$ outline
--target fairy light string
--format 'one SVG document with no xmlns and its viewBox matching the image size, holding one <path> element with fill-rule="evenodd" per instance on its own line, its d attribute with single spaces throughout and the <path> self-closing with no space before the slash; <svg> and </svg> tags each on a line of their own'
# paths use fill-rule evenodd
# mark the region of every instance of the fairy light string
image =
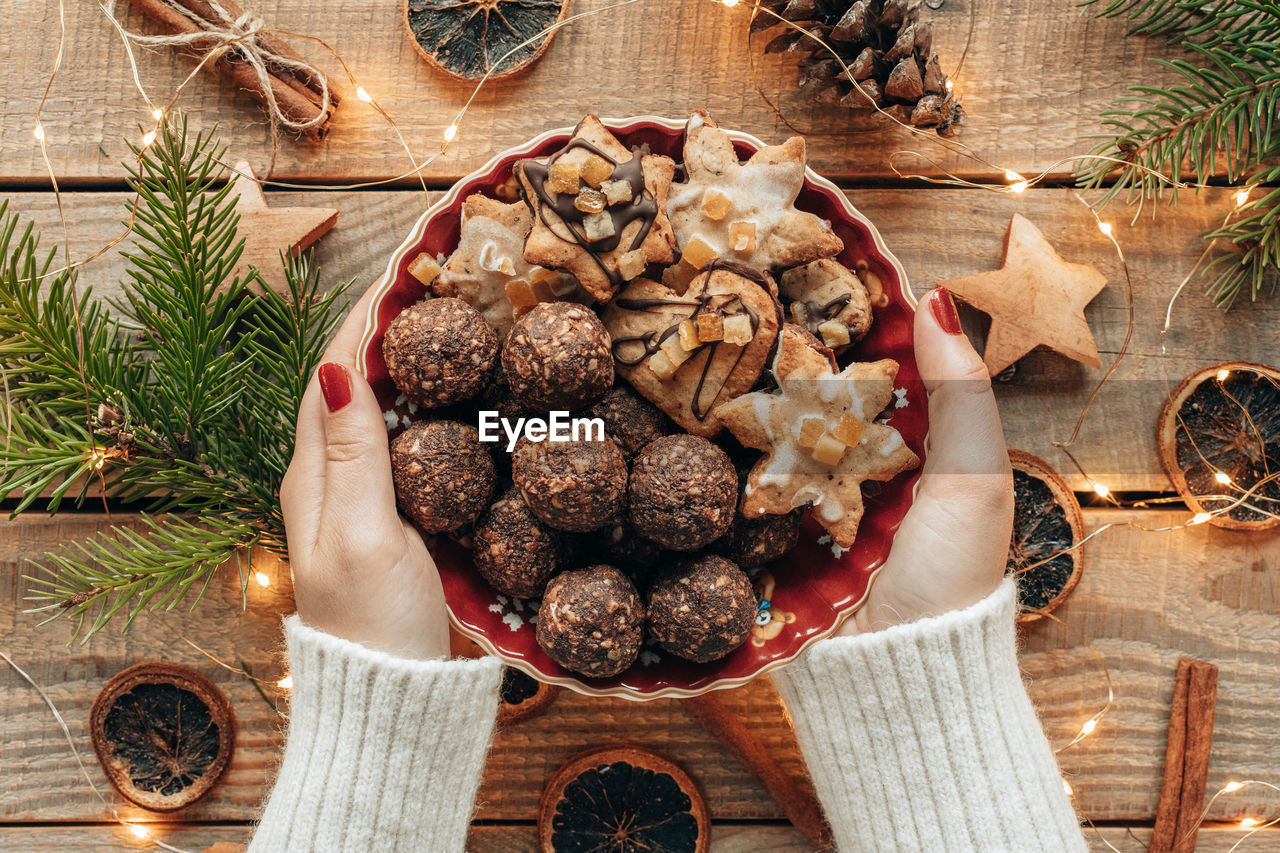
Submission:
<svg viewBox="0 0 1280 853">
<path fill-rule="evenodd" d="M 572 15 L 546 28 L 505 53 L 476 84 L 471 93 L 441 133 L 434 150 L 419 161 L 394 118 L 359 81 L 350 67 L 332 46 L 319 37 L 278 29 L 256 28 L 242 35 L 220 35 L 217 46 L 206 53 L 160 106 L 142 84 L 133 47 L 134 35 L 125 30 L 113 13 L 114 2 L 99 0 L 100 8 L 121 37 L 130 65 L 132 79 L 155 124 L 143 134 L 135 155 L 138 163 L 188 86 L 208 64 L 244 40 L 259 34 L 279 35 L 314 42 L 337 62 L 360 102 L 367 104 L 388 124 L 403 149 L 411 168 L 399 175 L 379 180 L 320 185 L 292 183 L 268 178 L 254 178 L 261 186 L 312 191 L 334 191 L 386 186 L 415 178 L 426 193 L 425 170 L 442 156 L 461 133 L 466 115 L 497 69 L 514 54 L 565 26 L 642 1 L 626 0 Z M 1205 189 L 1211 185 L 1178 180 L 1118 158 L 1095 154 L 1066 156 L 1030 177 L 992 163 L 965 144 L 904 123 L 872 101 L 870 107 L 899 127 L 1005 178 L 1003 184 L 967 179 L 954 174 L 921 152 L 896 151 L 888 162 L 896 177 L 932 184 L 1019 195 L 1040 184 L 1063 167 L 1088 162 L 1105 162 L 1136 169 L 1173 189 Z M 48 132 L 41 118 L 62 62 L 65 45 L 65 0 L 59 0 L 59 43 L 49 78 L 36 108 L 32 132 L 50 180 L 64 237 L 64 272 L 69 273 L 104 256 L 129 237 L 135 227 L 138 199 L 135 195 L 123 233 L 78 262 L 71 259 L 68 220 L 56 174 L 48 154 Z M 1124 254 L 1111 225 L 1100 218 L 1095 208 L 1076 192 L 1075 197 L 1089 210 L 1101 234 L 1109 240 L 1124 270 L 1128 324 L 1124 345 L 1085 403 L 1068 442 L 1057 443 L 1100 497 L 1117 507 L 1123 506 L 1106 485 L 1089 475 L 1070 452 L 1101 389 L 1109 381 L 1129 348 L 1135 325 L 1132 282 Z M 1274 474 L 1246 490 L 1228 480 L 1219 484 L 1233 487 L 1239 494 L 1201 497 L 1231 501 L 1225 508 L 1196 514 L 1185 523 L 1152 528 L 1129 521 L 1104 524 L 1062 553 L 1076 549 L 1110 528 L 1121 526 L 1152 532 L 1175 531 L 1202 524 L 1241 505 L 1276 519 L 1276 515 L 1246 502 L 1253 493 L 1279 475 Z M 854 79 L 848 66 L 835 49 L 822 38 L 758 3 L 735 0 L 710 0 L 731 10 L 741 5 L 750 7 L 751 15 L 768 14 L 816 44 L 835 59 L 849 79 Z M 1084 722 L 1075 737 L 1057 751 L 1066 750 L 1094 733 L 1115 700 L 1110 676 L 1101 657 L 1085 641 L 1084 646 L 1103 669 L 1109 695 L 1103 707 Z M 0 656 L 40 694 L 62 727 L 84 777 L 100 800 L 107 804 L 83 765 L 67 725 L 46 693 L 2 651 Z M 1173 293 L 1166 311 L 1161 340 L 1171 327 L 1173 304 L 1213 247 L 1212 243 Z M 1276 785 L 1255 780 L 1228 783 L 1210 799 L 1201 817 L 1203 822 L 1215 800 L 1249 786 L 1260 785 L 1280 792 Z M 147 838 L 159 848 L 184 853 L 150 836 L 146 826 L 118 818 L 114 819 L 138 838 Z M 937 174 L 919 174 L 898 168 L 897 158 L 910 155 L 933 167 Z M 1239 823 L 1248 833 L 1234 848 L 1258 831 L 1280 823 L 1280 817 L 1267 821 L 1247 817 Z M 1225 222 L 1248 201 L 1251 186 L 1238 190 Z M 185 640 L 216 663 L 260 683 L 268 683 L 231 666 Z M 101 458 L 95 469 L 100 473 L 107 456 L 91 437 L 93 458 Z M 274 684 L 284 691 L 292 686 L 288 675 Z M 249 177 L 228 164 L 223 164 L 232 176 Z M 86 419 L 90 424 L 89 389 L 86 383 Z M 1020 570 L 1026 572 L 1054 558 L 1049 558 Z M 272 163 L 275 158 L 276 133 L 272 132 Z M 264 576 L 260 571 L 254 578 L 265 588 Z M 1138 501 L 1131 506 L 1146 506 L 1157 501 Z M 1064 789 L 1073 797 L 1071 786 L 1064 779 Z M 1057 616 L 1042 614 L 1066 626 Z M 853 89 L 872 100 L 859 86 Z M 949 79 L 946 86 L 950 92 L 955 84 Z"/>
</svg>

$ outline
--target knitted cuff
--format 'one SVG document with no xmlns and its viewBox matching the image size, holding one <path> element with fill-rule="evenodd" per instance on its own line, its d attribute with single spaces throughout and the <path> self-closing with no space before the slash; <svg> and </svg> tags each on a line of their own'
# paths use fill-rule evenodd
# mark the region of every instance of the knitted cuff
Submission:
<svg viewBox="0 0 1280 853">
<path fill-rule="evenodd" d="M 1014 622 L 1016 587 L 1008 580 L 987 598 L 963 610 L 867 634 L 826 639 L 773 676 L 791 714 L 799 742 L 840 850 L 937 850 L 958 851 L 1025 850 L 1084 851 L 1086 846 L 1051 750 L 1034 713 L 1018 671 Z"/>
<path fill-rule="evenodd" d="M 478 660 L 409 660 L 378 652 L 305 626 L 294 616 L 285 621 L 293 686 L 288 740 L 278 779 L 249 850 L 256 851 L 359 851 L 462 850 L 497 711 L 500 662 L 492 657 Z"/>
</svg>

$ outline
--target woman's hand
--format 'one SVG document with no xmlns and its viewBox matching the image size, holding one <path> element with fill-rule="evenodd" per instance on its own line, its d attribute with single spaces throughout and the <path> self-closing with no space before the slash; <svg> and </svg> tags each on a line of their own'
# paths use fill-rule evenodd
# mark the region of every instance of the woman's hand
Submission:
<svg viewBox="0 0 1280 853">
<path fill-rule="evenodd" d="M 924 298 L 915 317 L 915 354 L 929 398 L 929 450 L 914 504 L 899 528 L 893 548 L 863 607 L 841 627 L 841 634 L 863 633 L 969 606 L 992 593 L 1004 575 L 1013 518 L 1013 495 L 1011 471 L 999 416 L 986 367 L 962 333 L 950 294 L 937 288 Z"/>
<path fill-rule="evenodd" d="M 418 532 L 397 513 L 384 418 L 372 390 L 356 368 L 357 351 L 371 294 L 367 294 L 352 309 L 307 388 L 298 415 L 295 451 L 280 490 L 298 615 L 310 627 L 398 656 L 424 659 L 448 655 L 449 643 L 443 594 L 437 570 Z"/>
</svg>

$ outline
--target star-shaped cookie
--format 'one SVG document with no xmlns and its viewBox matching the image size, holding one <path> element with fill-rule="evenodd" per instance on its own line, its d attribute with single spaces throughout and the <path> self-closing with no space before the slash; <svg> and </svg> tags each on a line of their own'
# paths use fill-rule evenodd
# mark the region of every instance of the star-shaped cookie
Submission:
<svg viewBox="0 0 1280 853">
<path fill-rule="evenodd" d="M 897 363 L 891 360 L 853 364 L 836 374 L 826 356 L 811 347 L 795 327 L 783 327 L 773 368 L 779 391 L 749 393 L 716 407 L 714 415 L 742 444 L 766 453 L 748 473 L 741 506 L 742 515 L 749 518 L 765 514 L 784 514 L 799 506 L 812 505 L 814 516 L 839 546 L 850 547 L 855 540 L 864 509 L 861 487 L 863 480 L 886 481 L 920 463 L 894 428 L 873 421 L 892 399 Z"/>
<path fill-rule="evenodd" d="M 1095 367 L 1101 366 L 1096 344 L 1083 314 L 1084 308 L 1106 285 L 1106 278 L 1093 266 L 1065 262 L 1032 223 L 1020 214 L 1013 215 L 1006 238 L 1002 266 L 997 270 L 944 281 L 939 283 L 958 298 L 992 316 L 984 357 L 988 371 L 994 376 L 1039 345 L 1044 345 L 1072 358 Z"/>
<path fill-rule="evenodd" d="M 475 307 L 494 328 L 501 341 L 511 329 L 516 315 L 538 301 L 573 301 L 588 305 L 592 300 L 571 275 L 530 264 L 524 258 L 524 242 L 532 227 L 533 216 L 528 206 L 522 202 L 507 204 L 476 193 L 464 200 L 459 245 L 449 257 L 432 287 L 434 295 L 456 297 Z"/>
<path fill-rule="evenodd" d="M 805 169 L 805 143 L 802 137 L 793 137 L 780 145 L 763 147 L 744 163 L 740 161 L 729 136 L 702 110 L 689 119 L 684 146 L 687 182 L 672 185 L 667 211 L 685 261 L 692 257 L 696 269 L 704 265 L 704 256 L 711 255 L 746 263 L 766 272 L 776 268 L 786 268 L 840 254 L 844 245 L 829 223 L 815 215 L 797 210 L 794 205 L 803 184 Z"/>
<path fill-rule="evenodd" d="M 673 259 L 675 242 L 665 208 L 675 166 L 670 158 L 627 149 L 591 114 L 578 125 L 568 144 L 547 157 L 518 162 L 515 170 L 525 199 L 534 214 L 534 225 L 525 243 L 524 256 L 529 263 L 569 271 L 596 300 L 607 303 L 625 282 L 637 277 L 649 263 L 669 264 Z"/>
</svg>

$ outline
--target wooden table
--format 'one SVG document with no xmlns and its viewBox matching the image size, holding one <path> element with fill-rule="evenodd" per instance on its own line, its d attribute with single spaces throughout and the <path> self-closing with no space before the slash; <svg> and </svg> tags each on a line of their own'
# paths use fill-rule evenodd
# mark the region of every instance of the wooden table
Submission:
<svg viewBox="0 0 1280 853">
<path fill-rule="evenodd" d="M 1060 757 L 1082 811 L 1101 826 L 1094 848 L 1142 849 L 1155 813 L 1176 657 L 1186 654 L 1218 663 L 1222 676 L 1209 790 L 1233 778 L 1280 779 L 1280 533 L 1245 535 L 1202 526 L 1165 534 L 1118 526 L 1091 541 L 1085 578 L 1059 614 L 1071 628 L 1044 621 L 1024 631 L 1023 668 L 1051 742 L 1064 745 L 1105 698 L 1103 679 L 1080 637 L 1104 658 L 1116 688 L 1116 706 L 1092 736 Z M 271 587 L 250 586 L 246 611 L 230 569 L 195 613 L 145 614 L 127 635 L 109 627 L 83 645 L 66 645 L 69 629 L 24 614 L 24 560 L 104 527 L 105 516 L 88 506 L 51 519 L 33 512 L 0 527 L 0 646 L 48 690 L 84 751 L 89 703 L 107 678 L 131 663 L 159 658 L 189 664 L 211 676 L 232 699 L 240 722 L 235 762 L 216 791 L 156 833 L 184 850 L 247 838 L 280 757 L 282 723 L 243 677 L 219 668 L 181 639 L 188 636 L 218 657 L 270 677 L 280 672 L 280 617 L 292 609 L 287 567 L 264 559 Z M 704 0 L 647 0 L 567 28 L 528 75 L 494 85 L 478 97 L 454 146 L 425 172 L 428 187 L 439 191 L 501 149 L 547 127 L 574 123 L 583 113 L 680 115 L 705 104 L 722 123 L 777 141 L 788 133 L 748 83 L 745 15 Z M 807 135 L 812 166 L 841 182 L 902 261 L 918 294 L 938 280 L 993 268 L 1010 214 L 1028 215 L 1069 260 L 1096 264 L 1112 282 L 1086 312 L 1106 365 L 1120 348 L 1126 330 L 1124 286 L 1116 256 L 1070 188 L 1070 166 L 1055 166 L 1046 185 L 1017 196 L 938 188 L 896 177 L 890 165 L 999 181 L 1000 173 L 901 133 L 806 110 L 786 93 L 786 63 L 756 58 L 762 84 Z M 966 61 L 955 79 L 971 119 L 961 139 L 988 161 L 1029 175 L 1090 146 L 1080 136 L 1098 130 L 1097 114 L 1133 80 L 1162 78 L 1148 57 L 1177 54 L 1159 43 L 1124 37 L 1124 23 L 1083 17 L 1070 0 L 949 0 L 933 15 L 944 68 L 954 68 L 975 18 Z M 1165 341 L 1158 334 L 1167 300 L 1203 248 L 1199 237 L 1232 203 L 1229 192 L 1216 189 L 1133 224 L 1122 206 L 1107 212 L 1132 268 L 1137 326 L 1131 352 L 1095 407 L 1074 451 L 1086 469 L 1117 492 L 1169 493 L 1154 451 L 1155 414 L 1168 389 L 1193 369 L 1227 358 L 1275 362 L 1280 348 L 1280 301 L 1216 311 L 1193 282 L 1182 297 Z M 570 756 L 588 747 L 628 740 L 665 752 L 688 768 L 712 805 L 715 851 L 807 848 L 761 787 L 674 702 L 594 701 L 567 693 L 544 715 L 497 734 L 469 846 L 476 851 L 531 850 L 537 802 L 545 779 Z M 122 44 L 92 0 L 66 0 L 66 58 L 42 119 L 70 215 L 72 253 L 80 257 L 116 233 L 122 216 L 124 140 L 149 118 L 131 79 Z M 99 850 L 145 847 L 118 827 L 82 779 L 58 725 L 36 694 L 7 669 L 0 669 L 0 850 Z M 252 6 L 275 26 L 319 35 L 333 44 L 419 150 L 431 146 L 470 92 L 424 67 L 402 31 L 397 2 L 258 0 Z M 0 31 L 4 99 L 0 106 L 0 183 L 17 208 L 45 228 L 47 242 L 61 236 L 49 180 L 31 135 L 33 113 L 58 47 L 58 5 L 48 0 L 3 0 Z M 368 190 L 271 192 L 271 203 L 340 207 L 342 220 L 319 248 L 326 280 L 367 287 L 430 198 L 406 180 Z M 1010 445 L 1045 456 L 1083 492 L 1087 486 L 1050 443 L 1065 439 L 1100 372 L 1036 351 L 997 389 Z M 390 178 L 407 170 L 396 136 L 370 107 L 348 97 L 325 144 L 283 143 L 273 177 L 297 183 L 330 184 Z M 201 76 L 181 100 L 196 126 L 220 125 L 234 157 L 267 172 L 270 140 L 261 113 L 247 98 Z M 765 680 L 723 695 L 798 778 L 804 771 L 778 698 Z M 191 61 L 166 52 L 141 56 L 141 80 L 160 97 L 190 70 Z M 1090 529 L 1123 521 L 1154 528 L 1186 519 L 1183 511 L 1094 508 L 1085 509 Z M 1280 812 L 1280 801 L 1249 789 L 1215 804 L 1213 822 Z M 120 278 L 121 263 L 111 257 L 83 272 L 104 293 Z M 1241 834 L 1224 824 L 1201 834 L 1201 850 L 1226 850 Z M 1280 833 L 1273 830 L 1244 849 L 1275 849 Z M 601 8 L 606 0 L 574 0 L 576 10 Z M 981 341 L 980 317 L 966 313 L 965 323 Z M 99 788 L 110 790 L 90 757 L 89 771 Z M 902 153 L 909 149 L 929 155 L 936 167 Z M 122 817 L 146 817 L 121 805 Z"/>
</svg>

